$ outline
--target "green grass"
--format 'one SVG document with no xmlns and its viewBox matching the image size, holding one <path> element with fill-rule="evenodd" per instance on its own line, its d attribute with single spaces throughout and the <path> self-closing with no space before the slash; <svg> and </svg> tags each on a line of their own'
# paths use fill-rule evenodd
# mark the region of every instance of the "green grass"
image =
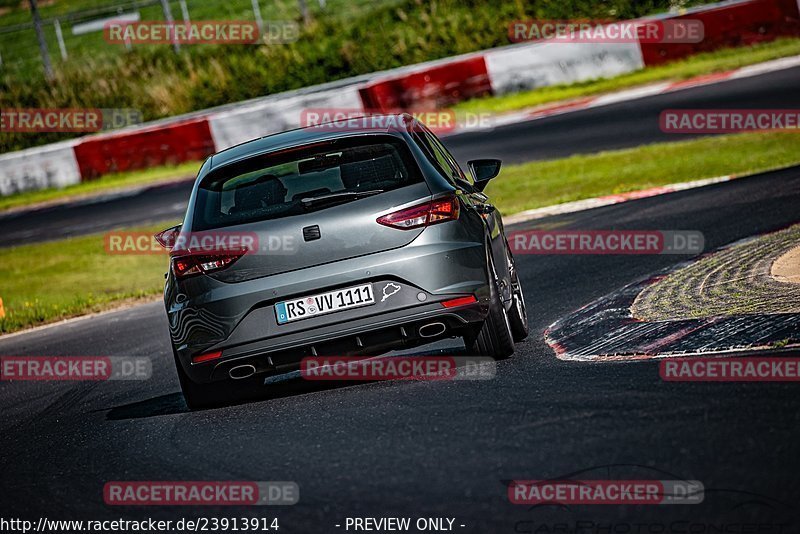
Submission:
<svg viewBox="0 0 800 534">
<path fill-rule="evenodd" d="M 748 133 L 653 145 L 632 149 L 505 167 L 498 178 L 490 183 L 487 192 L 504 215 L 542 206 L 673 183 L 734 173 L 745 174 L 800 163 L 800 133 Z M 51 242 L 0 249 L 0 297 L 4 302 L 7 314 L 0 322 L 0 332 L 8 332 L 69 317 L 106 309 L 122 302 L 153 297 L 161 292 L 167 261 L 164 255 L 110 255 L 105 252 L 102 234 Z M 173 224 L 165 223 L 140 229 L 152 233 Z"/>
<path fill-rule="evenodd" d="M 61 189 L 49 189 L 25 192 L 0 198 L 0 212 L 17 207 L 27 206 L 43 202 L 67 200 L 89 195 L 112 191 L 119 188 L 151 184 L 183 177 L 190 178 L 195 176 L 202 162 L 188 162 L 177 165 L 159 167 L 143 170 L 112 174 L 107 175 L 99 179 L 81 183 Z"/>
<path fill-rule="evenodd" d="M 800 55 L 800 39 L 781 39 L 776 41 L 748 47 L 725 49 L 699 55 L 663 66 L 650 68 L 614 78 L 591 81 L 565 86 L 556 86 L 498 97 L 471 100 L 454 106 L 457 112 L 486 112 L 497 113 L 515 110 L 556 101 L 609 92 L 620 89 L 668 79 L 675 80 L 690 78 L 698 75 L 724 71 L 747 65 L 787 56 Z M 109 175 L 99 180 L 79 184 L 66 188 L 27 192 L 0 198 L 0 211 L 42 202 L 102 192 L 125 186 L 142 185 L 180 176 L 194 176 L 201 162 L 190 162 L 179 165 Z"/>
<path fill-rule="evenodd" d="M 494 97 L 475 99 L 457 104 L 453 109 L 463 112 L 507 112 L 563 100 L 600 94 L 661 81 L 688 79 L 699 75 L 722 72 L 783 57 L 800 55 L 800 38 L 784 38 L 772 42 L 746 47 L 728 48 L 700 54 L 661 66 L 647 68 L 631 73 L 615 77 L 588 81 L 575 84 L 546 87 L 534 90 Z"/>
<path fill-rule="evenodd" d="M 502 214 L 507 215 L 543 206 L 642 189 L 673 183 L 732 174 L 748 174 L 800 163 L 800 133 L 750 133 L 711 137 L 651 145 L 630 149 L 510 166 L 503 169 L 498 178 L 491 182 L 486 190 Z"/>
<path fill-rule="evenodd" d="M 787 314 L 800 312 L 800 285 L 788 283 L 776 283 L 769 269 L 763 269 L 800 244 L 800 223 L 775 232 L 762 235 L 709 254 L 696 261 L 671 272 L 654 284 L 648 284 L 637 297 L 631 308 L 632 317 L 648 321 L 668 321 L 750 314 Z M 786 346 L 778 342 L 775 347 Z"/>
<path fill-rule="evenodd" d="M 81 20 L 99 19 L 114 16 L 114 11 L 107 8 L 126 3 L 119 0 L 57 0 L 51 3 L 40 2 L 39 11 L 44 22 L 43 29 L 53 64 L 55 68 L 90 57 L 109 59 L 126 54 L 124 46 L 111 46 L 105 41 L 102 31 L 73 36 L 71 28 L 74 23 L 67 17 L 82 13 Z M 30 74 L 38 76 L 42 69 L 39 49 L 33 29 L 5 33 L 0 33 L 0 47 L 6 68 L 24 77 Z M 186 0 L 191 20 L 255 20 L 251 0 Z M 316 0 L 307 2 L 311 15 L 315 18 L 333 19 L 339 21 L 368 12 L 374 5 L 374 0 L 328 0 L 326 9 L 322 10 Z M 258 0 L 263 20 L 299 20 L 300 12 L 297 0 Z M 15 3 L 20 7 L 0 15 L 0 28 L 32 22 L 27 0 Z M 157 1 L 152 5 L 124 9 L 124 13 L 139 11 L 142 20 L 164 20 L 161 4 Z M 62 60 L 54 26 L 47 21 L 52 18 L 59 18 L 68 55 L 67 60 Z M 170 0 L 171 13 L 176 20 L 182 20 L 180 5 L 176 0 Z M 400 0 L 381 0 L 383 4 L 394 3 Z"/>
<path fill-rule="evenodd" d="M 100 34 L 92 34 L 74 46 L 68 61 L 55 60 L 55 81 L 47 83 L 37 62 L 35 42 L 15 34 L 0 34 L 0 47 L 5 63 L 0 72 L 0 108 L 132 108 L 140 111 L 144 120 L 148 121 L 354 76 L 509 44 L 508 22 L 521 19 L 630 19 L 680 6 L 697 4 L 700 0 L 613 0 L 606 2 L 587 0 L 527 2 L 512 0 L 329 0 L 325 13 L 316 13 L 311 23 L 303 26 L 297 41 L 283 44 L 183 46 L 177 55 L 169 45 L 135 46 L 129 53 L 120 45 L 108 45 Z M 0 153 L 67 139 L 75 135 L 55 132 L 34 134 L 7 132 L 0 134 Z M 246 0 L 188 0 L 189 10 L 203 9 L 198 18 L 243 18 L 245 12 L 228 15 L 220 6 L 246 6 Z M 264 19 L 290 18 L 300 23 L 296 0 L 260 0 Z M 58 6 L 89 5 L 90 0 L 55 0 L 54 9 Z M 25 53 L 31 60 L 17 65 L 11 62 Z M 155 14 L 142 12 L 145 18 L 160 18 Z M 316 0 L 307 0 L 309 7 L 318 6 Z M 52 39 L 52 25 L 48 25 L 48 38 Z M 71 27 L 64 27 L 64 34 L 71 35 Z M 285 7 L 281 10 L 269 7 L 278 4 Z M 59 55 L 54 47 L 50 55 Z"/>
<path fill-rule="evenodd" d="M 99 234 L 50 242 L 0 249 L 0 293 L 6 312 L 5 318 L 0 319 L 0 334 L 44 323 L 106 309 L 124 302 L 154 297 L 163 290 L 163 276 L 168 264 L 167 255 L 112 255 L 105 252 L 103 234 Z M 153 233 L 175 223 L 166 223 L 139 229 Z"/>
</svg>

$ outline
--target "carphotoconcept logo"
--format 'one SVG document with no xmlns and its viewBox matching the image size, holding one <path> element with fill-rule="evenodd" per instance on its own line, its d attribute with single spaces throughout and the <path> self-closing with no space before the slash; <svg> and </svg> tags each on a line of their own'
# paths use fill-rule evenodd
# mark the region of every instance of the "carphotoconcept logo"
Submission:
<svg viewBox="0 0 800 534">
<path fill-rule="evenodd" d="M 602 20 L 520 20 L 511 22 L 508 27 L 508 37 L 511 42 L 544 41 L 551 43 L 698 43 L 704 40 L 704 25 L 701 20 L 693 19 L 671 20 L 606 21 Z"/>
<path fill-rule="evenodd" d="M 299 501 L 299 487 L 297 483 L 289 481 L 261 481 L 257 482 L 245 481 L 113 481 L 105 484 L 103 490 L 104 503 L 111 506 L 248 506 L 293 505 Z"/>
<path fill-rule="evenodd" d="M 77 356 L 72 357 L 18 356 L 0 356 L 0 379 L 4 381 L 95 381 L 118 380 L 148 380 L 152 375 L 152 363 L 150 359 L 145 357 L 131 357 Z"/>
<path fill-rule="evenodd" d="M 794 109 L 669 109 L 661 112 L 659 119 L 659 124 L 662 131 L 666 133 L 683 134 L 711 134 L 716 133 L 720 134 L 753 131 L 781 131 L 800 132 L 800 110 Z"/>
<path fill-rule="evenodd" d="M 27 108 L 23 109 L 6 109 L 0 110 L 0 132 L 34 133 L 51 132 L 61 132 L 86 133 L 103 131 L 141 124 L 143 120 L 141 112 L 135 109 L 123 108 L 72 108 L 68 109 L 46 108 Z"/>
<path fill-rule="evenodd" d="M 530 230 L 511 233 L 508 238 L 513 254 L 593 255 L 680 254 L 699 254 L 704 250 L 704 235 L 698 231 L 622 230 Z"/>
</svg>

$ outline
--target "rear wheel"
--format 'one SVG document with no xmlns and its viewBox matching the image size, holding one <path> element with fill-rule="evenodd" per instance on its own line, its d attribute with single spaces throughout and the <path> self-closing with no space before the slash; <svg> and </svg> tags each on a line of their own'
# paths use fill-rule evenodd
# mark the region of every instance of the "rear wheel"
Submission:
<svg viewBox="0 0 800 534">
<path fill-rule="evenodd" d="M 514 344 L 509 317 L 501 298 L 495 281 L 492 281 L 493 288 L 489 312 L 479 332 L 473 337 L 465 337 L 465 344 L 470 352 L 477 355 L 492 357 L 496 359 L 504 359 L 510 357 L 514 352 Z"/>
<path fill-rule="evenodd" d="M 524 295 L 519 278 L 518 272 L 516 270 L 514 260 L 512 253 L 508 250 L 510 278 L 512 289 L 512 305 L 508 315 L 514 342 L 519 342 L 527 338 L 529 334 L 526 306 L 524 299 Z"/>
</svg>

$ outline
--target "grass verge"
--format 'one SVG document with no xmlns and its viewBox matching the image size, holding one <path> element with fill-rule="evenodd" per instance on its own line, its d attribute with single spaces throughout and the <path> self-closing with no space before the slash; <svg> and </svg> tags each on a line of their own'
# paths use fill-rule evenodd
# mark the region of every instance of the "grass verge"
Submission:
<svg viewBox="0 0 800 534">
<path fill-rule="evenodd" d="M 5 333 L 84 314 L 101 311 L 131 301 L 138 301 L 156 296 L 163 290 L 163 276 L 168 264 L 166 255 L 111 255 L 105 252 L 103 233 L 51 242 L 0 249 L 0 293 L 5 309 L 5 317 L 0 320 L 0 333 Z M 137 229 L 153 233 L 174 223 L 166 223 Z"/>
<path fill-rule="evenodd" d="M 276 22 L 288 19 L 298 23 L 299 31 L 290 42 L 247 45 L 208 44 L 182 47 L 176 54 L 168 44 L 135 46 L 130 50 L 106 42 L 101 31 L 85 34 L 69 44 L 69 59 L 59 63 L 57 48 L 51 48 L 56 76 L 51 84 L 44 79 L 34 31 L 0 34 L 4 64 L 0 72 L 0 108 L 132 108 L 140 111 L 145 121 L 153 120 L 355 76 L 510 44 L 507 31 L 510 21 L 530 19 L 627 20 L 666 11 L 677 4 L 670 0 L 615 0 L 610 3 L 591 0 L 527 2 L 520 0 L 379 0 L 328 0 L 324 11 L 314 7 L 318 2 L 303 2 L 312 10 L 312 22 L 304 24 L 296 0 L 261 2 L 265 19 Z M 247 0 L 193 0 L 188 3 L 191 20 L 253 19 L 252 3 Z M 5 152 L 73 137 L 75 133 L 37 133 L 7 132 L 0 136 L 0 151 Z M 142 20 L 163 20 L 157 5 L 142 9 Z M 64 34 L 70 42 L 71 24 L 62 19 Z M 53 43 L 53 24 L 44 24 L 48 39 Z M 702 0 L 679 0 L 682 7 L 693 6 Z M 60 0 L 54 4 L 80 6 L 76 3 Z M 173 1 L 173 12 L 178 18 L 180 11 Z M 7 15 L 24 19 L 25 12 Z M 31 59 L 17 64 L 24 57 Z"/>
<path fill-rule="evenodd" d="M 800 164 L 800 133 L 762 133 L 721 136 L 647 146 L 638 148 L 505 167 L 486 190 L 502 213 L 506 215 L 541 206 L 720 175 L 753 173 L 792 164 Z M 0 296 L 5 303 L 6 317 L 0 320 L 0 334 L 83 314 L 104 310 L 125 302 L 151 298 L 161 293 L 167 261 L 164 255 L 110 255 L 106 253 L 102 234 L 0 249 Z M 137 229 L 153 233 L 172 223 L 166 223 Z"/>
<path fill-rule="evenodd" d="M 632 316 L 646 321 L 668 321 L 752 314 L 800 314 L 800 285 L 778 281 L 770 274 L 770 266 L 786 253 L 800 245 L 800 223 L 781 230 L 756 237 L 710 253 L 679 269 L 672 271 L 655 283 L 647 285 L 631 305 Z"/>
<path fill-rule="evenodd" d="M 475 99 L 457 104 L 453 109 L 463 112 L 489 112 L 496 113 L 512 111 L 563 100 L 612 92 L 623 89 L 668 80 L 678 81 L 701 75 L 722 72 L 779 58 L 800 55 L 800 38 L 784 38 L 775 41 L 746 47 L 728 48 L 697 55 L 661 66 L 645 68 L 635 72 L 611 78 L 598 79 L 574 84 L 545 87 L 534 90 L 500 96 Z"/>
<path fill-rule="evenodd" d="M 658 81 L 687 79 L 699 75 L 725 71 L 782 57 L 800 55 L 800 39 L 786 38 L 749 47 L 732 48 L 701 54 L 663 66 L 644 69 L 633 73 L 613 78 L 596 80 L 574 84 L 541 88 L 536 90 L 495 97 L 471 100 L 458 104 L 454 108 L 457 112 L 492 113 L 501 113 L 568 99 L 605 93 Z M 65 188 L 26 192 L 0 198 L 0 211 L 56 200 L 78 198 L 82 196 L 106 192 L 122 187 L 151 184 L 181 176 L 190 176 L 196 174 L 201 162 L 189 162 L 174 166 L 168 166 L 108 175 L 97 180 L 78 184 Z"/>
<path fill-rule="evenodd" d="M 48 189 L 24 192 L 0 198 L 0 212 L 14 208 L 55 201 L 68 200 L 112 191 L 122 188 L 152 184 L 184 177 L 189 178 L 194 177 L 199 169 L 201 162 L 188 162 L 177 165 L 158 167 L 149 169 L 110 174 L 96 180 L 84 182 L 60 189 Z"/>
<path fill-rule="evenodd" d="M 667 184 L 733 174 L 750 174 L 800 163 L 800 134 L 787 132 L 737 134 L 650 145 L 636 148 L 510 166 L 501 171 L 500 176 L 488 186 L 487 191 L 500 211 L 505 215 L 549 205 L 659 186 Z"/>
</svg>

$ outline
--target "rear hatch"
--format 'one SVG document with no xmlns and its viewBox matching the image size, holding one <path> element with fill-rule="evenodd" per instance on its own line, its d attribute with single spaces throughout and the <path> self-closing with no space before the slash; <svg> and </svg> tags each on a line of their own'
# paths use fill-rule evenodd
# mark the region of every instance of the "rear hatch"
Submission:
<svg viewBox="0 0 800 534">
<path fill-rule="evenodd" d="M 423 231 L 424 226 L 406 230 L 386 226 L 377 222 L 379 217 L 393 211 L 429 201 L 431 193 L 405 143 L 398 138 L 384 135 L 369 135 L 320 143 L 255 157 L 214 171 L 204 178 L 198 190 L 192 222 L 192 234 L 229 234 L 248 237 L 251 250 L 226 267 L 206 274 L 224 282 L 239 282 L 389 250 L 407 245 Z"/>
</svg>

